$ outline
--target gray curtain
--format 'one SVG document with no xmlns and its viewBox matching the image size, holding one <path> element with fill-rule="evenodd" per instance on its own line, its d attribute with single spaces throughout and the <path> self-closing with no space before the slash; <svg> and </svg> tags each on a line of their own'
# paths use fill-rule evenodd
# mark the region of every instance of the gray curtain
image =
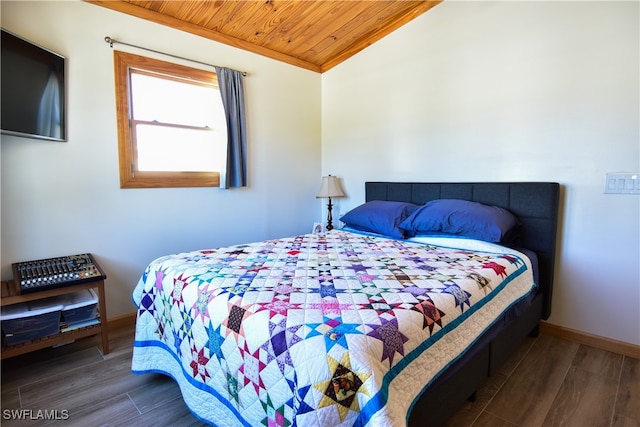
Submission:
<svg viewBox="0 0 640 427">
<path fill-rule="evenodd" d="M 220 187 L 226 189 L 234 187 L 242 187 L 247 186 L 246 151 L 246 132 L 243 79 L 243 73 L 238 71 L 215 66 L 227 123 L 228 140 L 227 149 L 227 162 L 226 173 L 221 178 Z"/>
</svg>

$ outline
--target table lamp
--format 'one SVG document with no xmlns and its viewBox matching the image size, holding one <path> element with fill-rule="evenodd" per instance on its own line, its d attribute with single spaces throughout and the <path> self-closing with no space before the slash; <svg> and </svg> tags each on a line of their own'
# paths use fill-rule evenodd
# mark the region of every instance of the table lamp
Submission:
<svg viewBox="0 0 640 427">
<path fill-rule="evenodd" d="M 346 197 L 342 189 L 339 181 L 337 177 L 330 175 L 322 177 L 321 189 L 315 198 L 328 198 L 328 210 L 327 225 L 326 230 L 333 230 L 332 219 L 332 198 Z"/>
</svg>

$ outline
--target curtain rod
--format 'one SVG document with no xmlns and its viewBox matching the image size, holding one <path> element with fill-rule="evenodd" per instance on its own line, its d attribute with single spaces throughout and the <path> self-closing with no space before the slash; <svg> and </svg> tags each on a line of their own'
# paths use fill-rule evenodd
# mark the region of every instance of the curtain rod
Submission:
<svg viewBox="0 0 640 427">
<path fill-rule="evenodd" d="M 159 51 L 152 49 L 128 43 L 113 39 L 109 36 L 105 36 L 104 41 L 108 43 L 112 49 L 114 44 L 120 44 L 140 49 L 171 57 L 192 62 L 211 67 L 217 67 L 211 64 L 191 59 L 168 53 Z M 241 72 L 243 76 L 247 76 L 247 72 Z"/>
</svg>

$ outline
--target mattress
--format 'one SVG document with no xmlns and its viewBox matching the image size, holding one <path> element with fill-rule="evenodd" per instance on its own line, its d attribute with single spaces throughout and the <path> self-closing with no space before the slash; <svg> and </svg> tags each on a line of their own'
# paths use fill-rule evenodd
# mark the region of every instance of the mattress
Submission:
<svg viewBox="0 0 640 427">
<path fill-rule="evenodd" d="M 513 307 L 530 298 L 536 287 L 530 259 L 519 251 L 494 244 L 469 239 L 406 241 L 336 230 L 323 234 L 309 234 L 228 247 L 162 256 L 148 265 L 132 295 L 138 310 L 132 367 L 134 373 L 159 372 L 173 377 L 179 385 L 186 404 L 197 417 L 214 425 L 335 425 L 405 425 L 411 402 Z"/>
</svg>

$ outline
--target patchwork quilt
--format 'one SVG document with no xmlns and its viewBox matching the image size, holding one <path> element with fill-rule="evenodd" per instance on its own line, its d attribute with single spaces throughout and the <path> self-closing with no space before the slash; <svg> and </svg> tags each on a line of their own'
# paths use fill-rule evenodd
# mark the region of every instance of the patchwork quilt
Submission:
<svg viewBox="0 0 640 427">
<path fill-rule="evenodd" d="M 138 310 L 132 369 L 135 373 L 159 372 L 173 377 L 179 385 L 186 404 L 198 418 L 219 426 L 403 426 L 416 397 L 469 346 L 506 310 L 535 289 L 529 258 L 516 251 L 476 240 L 452 239 L 434 243 L 418 243 L 334 230 L 324 234 L 312 234 L 160 257 L 147 267 L 132 295 Z"/>
</svg>

